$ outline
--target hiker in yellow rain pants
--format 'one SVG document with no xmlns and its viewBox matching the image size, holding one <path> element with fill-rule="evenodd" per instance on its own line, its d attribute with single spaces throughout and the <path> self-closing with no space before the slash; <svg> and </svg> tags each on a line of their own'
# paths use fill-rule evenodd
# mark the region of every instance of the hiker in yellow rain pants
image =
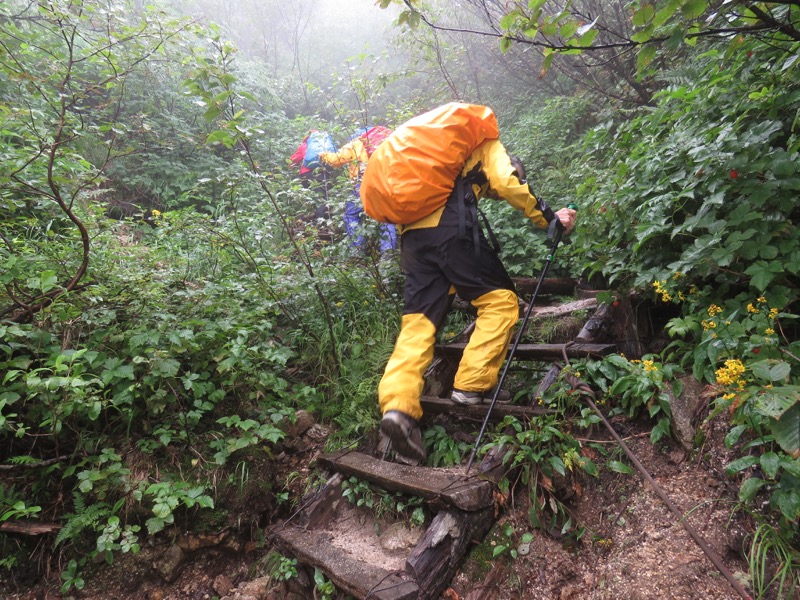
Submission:
<svg viewBox="0 0 800 600">
<path fill-rule="evenodd" d="M 436 331 L 440 327 L 456 293 L 478 310 L 475 326 L 456 372 L 451 400 L 457 403 L 477 404 L 487 397 L 497 383 L 499 370 L 505 357 L 512 330 L 519 317 L 518 301 L 514 285 L 497 254 L 495 247 L 487 241 L 478 221 L 477 198 L 486 197 L 505 200 L 541 228 L 546 229 L 553 219 L 558 219 L 567 232 L 574 227 L 576 212 L 568 207 L 555 212 L 533 195 L 525 180 L 524 166 L 509 155 L 500 140 L 488 140 L 479 145 L 469 156 L 453 191 L 445 205 L 413 224 L 398 227 L 401 237 L 401 260 L 405 277 L 404 308 L 399 336 L 379 386 L 379 401 L 382 414 L 381 433 L 391 440 L 393 449 L 411 462 L 424 462 L 426 454 L 418 422 L 422 415 L 420 399 L 424 384 L 423 375 L 432 360 Z"/>
</svg>

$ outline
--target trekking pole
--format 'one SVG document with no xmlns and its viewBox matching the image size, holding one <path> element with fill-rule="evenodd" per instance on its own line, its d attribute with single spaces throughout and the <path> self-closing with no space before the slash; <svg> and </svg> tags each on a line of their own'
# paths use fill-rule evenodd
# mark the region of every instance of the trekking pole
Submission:
<svg viewBox="0 0 800 600">
<path fill-rule="evenodd" d="M 552 243 L 548 254 L 546 258 L 530 301 L 524 315 L 523 320 L 507 358 L 494 392 L 481 428 L 470 455 L 465 471 L 465 475 L 469 475 L 469 473 L 489 421 L 490 416 L 496 403 L 513 357 L 521 340 L 543 281 L 561 240 L 564 229 L 560 222 L 556 222 L 555 231 L 552 236 Z M 568 204 L 568 208 L 577 210 L 577 204 Z"/>
</svg>

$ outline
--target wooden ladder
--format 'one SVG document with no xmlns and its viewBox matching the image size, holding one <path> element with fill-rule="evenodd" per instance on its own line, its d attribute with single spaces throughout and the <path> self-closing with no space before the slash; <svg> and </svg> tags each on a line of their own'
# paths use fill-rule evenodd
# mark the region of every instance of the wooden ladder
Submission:
<svg viewBox="0 0 800 600">
<path fill-rule="evenodd" d="M 297 517 L 271 530 L 268 535 L 282 551 L 297 558 L 300 563 L 318 568 L 339 588 L 359 600 L 436 600 L 449 584 L 473 542 L 480 542 L 494 523 L 500 509 L 495 498 L 494 488 L 503 475 L 501 448 L 489 452 L 467 477 L 462 466 L 447 469 L 400 464 L 355 451 L 341 451 L 317 457 L 317 466 L 333 474 Z M 350 553 L 346 542 L 337 541 L 335 516 L 344 498 L 342 484 L 347 477 L 355 477 L 389 491 L 421 497 L 435 514 L 425 533 L 404 561 L 393 568 L 389 559 L 372 561 Z M 608 305 L 598 305 L 594 297 L 565 304 L 535 309 L 532 316 L 557 316 L 579 310 L 594 311 L 576 340 L 565 349 L 564 344 L 520 344 L 513 359 L 521 361 L 559 361 L 565 353 L 571 358 L 604 356 L 617 350 L 618 344 L 594 339 L 608 338 L 610 312 Z M 461 406 L 439 396 L 452 386 L 452 375 L 466 343 L 460 341 L 436 347 L 435 359 L 426 375 L 426 394 L 421 400 L 425 417 L 446 414 L 483 421 L 488 405 Z M 542 414 L 546 408 L 497 403 L 490 418 L 498 421 L 509 415 L 521 418 Z M 555 280 L 557 293 L 574 292 L 574 281 L 569 285 L 563 280 Z M 542 391 L 556 378 L 548 374 L 540 387 Z M 536 283 L 530 280 L 517 285 L 523 289 Z M 628 348 L 629 356 L 634 356 L 638 349 Z M 629 304 L 621 309 L 630 314 Z"/>
</svg>

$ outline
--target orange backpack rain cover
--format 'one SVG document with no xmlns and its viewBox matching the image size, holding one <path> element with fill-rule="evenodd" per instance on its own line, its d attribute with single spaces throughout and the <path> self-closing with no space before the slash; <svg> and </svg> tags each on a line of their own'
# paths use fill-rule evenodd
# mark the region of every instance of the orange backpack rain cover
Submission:
<svg viewBox="0 0 800 600">
<path fill-rule="evenodd" d="M 446 202 L 469 155 L 484 141 L 499 138 L 499 129 L 494 113 L 486 106 L 457 103 L 449 103 L 411 119 L 396 129 L 375 151 L 369 159 L 361 184 L 360 193 L 365 212 L 376 221 L 398 224 L 410 224 L 432 213 Z"/>
</svg>

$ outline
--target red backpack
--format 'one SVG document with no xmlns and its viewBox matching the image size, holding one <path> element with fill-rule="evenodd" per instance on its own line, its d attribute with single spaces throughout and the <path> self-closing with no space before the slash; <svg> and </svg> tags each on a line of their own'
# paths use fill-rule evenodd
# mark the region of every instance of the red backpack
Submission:
<svg viewBox="0 0 800 600">
<path fill-rule="evenodd" d="M 369 157 L 371 157 L 376 149 L 385 139 L 391 135 L 392 131 L 386 127 L 378 125 L 369 128 L 358 137 L 363 143 Z"/>
</svg>

